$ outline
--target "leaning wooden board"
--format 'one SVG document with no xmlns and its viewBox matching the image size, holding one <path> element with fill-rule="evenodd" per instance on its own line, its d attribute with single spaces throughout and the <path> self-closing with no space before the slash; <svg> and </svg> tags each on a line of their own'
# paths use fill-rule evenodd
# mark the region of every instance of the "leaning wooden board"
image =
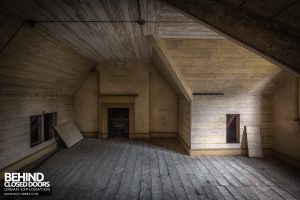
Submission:
<svg viewBox="0 0 300 200">
<path fill-rule="evenodd" d="M 83 139 L 83 137 L 81 133 L 77 127 L 74 123 L 73 121 L 69 121 L 59 124 L 56 126 L 55 127 L 56 130 L 64 142 L 67 146 L 68 148 L 79 142 L 79 141 Z"/>
<path fill-rule="evenodd" d="M 261 158 L 263 157 L 262 146 L 261 139 L 260 128 L 258 127 L 248 127 L 247 125 L 246 129 L 247 137 L 248 155 L 250 157 L 254 157 Z"/>
</svg>

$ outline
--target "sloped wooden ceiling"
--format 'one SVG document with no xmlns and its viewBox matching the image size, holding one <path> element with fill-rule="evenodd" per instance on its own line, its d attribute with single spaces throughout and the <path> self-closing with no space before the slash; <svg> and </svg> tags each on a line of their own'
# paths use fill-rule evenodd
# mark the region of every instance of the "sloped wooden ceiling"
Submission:
<svg viewBox="0 0 300 200">
<path fill-rule="evenodd" d="M 28 0 L 25 5 L 19 0 L 0 1 L 0 7 L 11 12 L 23 21 L 28 20 L 36 21 L 34 28 L 41 29 L 60 41 L 65 45 L 71 47 L 81 54 L 99 63 L 147 62 L 151 62 L 159 68 L 164 68 L 155 61 L 159 60 L 157 52 L 152 58 L 152 47 L 147 37 L 151 35 L 164 39 L 170 55 L 174 58 L 175 67 L 180 69 L 185 80 L 193 92 L 250 92 L 256 94 L 267 91 L 273 84 L 272 80 L 280 70 L 262 58 L 235 44 L 178 11 L 156 0 L 119 0 L 115 1 L 95 0 L 76 0 L 56 1 L 46 0 L 42 1 Z M 136 22 L 142 18 L 147 22 L 142 27 Z M 164 75 L 167 80 L 173 77 L 169 75 Z M 173 88 L 179 88 L 176 84 Z M 233 1 L 229 3 L 234 5 Z"/>
<path fill-rule="evenodd" d="M 271 21 L 282 22 L 280 23 L 286 24 L 299 30 L 300 30 L 300 1 L 296 0 L 274 0 L 270 1 L 266 0 L 246 0 L 248 1 L 242 0 L 222 0 L 224 1 L 232 4 L 239 7 L 248 9 L 250 11 L 255 13 L 260 16 L 267 18 Z"/>
<path fill-rule="evenodd" d="M 224 93 L 227 95 L 257 95 L 270 93 L 276 82 L 277 77 L 282 70 L 268 61 L 242 47 L 239 46 L 228 40 L 183 39 L 164 39 L 164 45 L 175 66 L 179 69 L 188 85 L 194 93 Z"/>
<path fill-rule="evenodd" d="M 130 0 L 99 1 L 95 0 L 88 1 L 84 0 L 50 1 L 52 0 L 39 1 L 29 0 L 24 3 L 24 1 L 12 0 L 14 1 L 1 1 L 1 6 L 13 13 L 23 20 L 29 20 L 36 21 L 35 28 L 39 28 L 46 32 L 66 45 L 71 47 L 83 55 L 97 62 L 128 62 L 145 61 L 149 60 L 150 49 L 147 40 L 142 34 L 141 27 L 136 23 L 131 23 L 131 21 L 138 20 L 139 16 L 138 2 Z"/>
<path fill-rule="evenodd" d="M 300 1 L 296 0 L 277 0 L 273 1 L 249 0 L 188 0 L 184 1 L 178 0 L 162 0 L 162 1 L 188 15 L 223 35 L 232 40 L 263 56 L 270 61 L 299 76 L 300 72 L 300 30 L 300 17 Z"/>
<path fill-rule="evenodd" d="M 67 46 L 72 48 L 81 54 L 90 59 L 99 63 L 147 62 L 151 62 L 151 46 L 147 38 L 148 35 L 156 35 L 160 37 L 181 37 L 204 38 L 220 38 L 221 36 L 211 31 L 193 20 L 155 0 L 69 0 L 59 1 L 45 0 L 41 1 L 31 0 L 24 1 L 14 0 L 0 2 L 0 7 L 14 14 L 22 21 L 35 21 L 35 28 L 41 29 L 55 38 Z M 142 18 L 147 22 L 142 27 L 136 22 Z"/>
<path fill-rule="evenodd" d="M 54 97 L 58 95 L 71 95 L 79 86 L 87 74 L 95 64 L 89 60 L 62 45 L 48 35 L 41 31 L 32 29 L 29 25 L 24 25 L 7 45 L 7 42 L 11 36 L 20 25 L 20 22 L 12 20 L 7 23 L 8 17 L 7 13 L 1 11 L 0 16 L 0 27 L 4 27 L 0 31 L 1 40 L 0 41 L 0 47 L 1 51 L 0 56 L 0 102 L 8 96 L 9 98 L 18 96 L 25 97 L 31 96 L 38 97 Z"/>
<path fill-rule="evenodd" d="M 142 18 L 149 22 L 142 27 L 148 31 L 144 31 L 144 35 L 152 35 L 156 37 L 163 38 L 190 38 L 213 39 L 225 39 L 221 35 L 207 28 L 191 18 L 186 16 L 180 12 L 156 0 L 140 0 L 141 14 Z"/>
<path fill-rule="evenodd" d="M 152 60 L 155 65 L 159 70 L 171 84 L 176 85 L 174 88 L 178 88 L 180 92 L 181 93 L 185 96 L 186 100 L 191 101 L 192 101 L 193 97 L 193 96 L 192 92 L 178 68 L 173 62 L 173 60 L 170 56 L 166 48 L 162 39 L 151 37 L 151 43 L 152 41 L 154 51 Z M 157 57 L 156 55 L 157 52 Z"/>
</svg>

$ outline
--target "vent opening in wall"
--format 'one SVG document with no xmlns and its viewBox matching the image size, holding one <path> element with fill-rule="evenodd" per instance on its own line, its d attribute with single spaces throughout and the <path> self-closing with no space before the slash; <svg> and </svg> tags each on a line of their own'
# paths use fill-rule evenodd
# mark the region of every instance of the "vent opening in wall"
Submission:
<svg viewBox="0 0 300 200">
<path fill-rule="evenodd" d="M 240 141 L 240 115 L 238 114 L 227 114 L 226 117 L 226 142 L 229 143 L 239 143 Z"/>
<path fill-rule="evenodd" d="M 49 140 L 53 138 L 54 136 L 54 127 L 56 124 L 56 113 L 49 113 L 42 115 L 38 115 L 30 116 L 30 146 L 33 147 Z"/>
</svg>

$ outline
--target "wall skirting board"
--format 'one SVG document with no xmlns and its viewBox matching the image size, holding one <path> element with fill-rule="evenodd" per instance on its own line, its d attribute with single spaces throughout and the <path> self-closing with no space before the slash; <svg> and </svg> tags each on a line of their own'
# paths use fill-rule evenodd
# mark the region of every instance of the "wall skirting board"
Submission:
<svg viewBox="0 0 300 200">
<path fill-rule="evenodd" d="M 129 135 L 129 139 L 148 139 L 150 138 L 150 134 L 148 133 L 132 133 L 130 134 Z M 110 138 L 108 136 L 108 134 L 101 133 L 97 136 L 101 139 L 106 139 Z"/>
<path fill-rule="evenodd" d="M 86 138 L 98 138 L 99 133 L 97 132 L 82 132 L 82 135 Z"/>
<path fill-rule="evenodd" d="M 272 152 L 272 156 L 285 163 L 295 168 L 300 170 L 300 160 L 294 159 L 296 158 L 291 158 L 291 157 L 284 154 L 278 151 L 274 150 Z"/>
<path fill-rule="evenodd" d="M 186 143 L 179 134 L 178 136 L 177 134 L 177 138 L 182 145 L 185 151 L 189 156 L 190 154 L 190 146 L 187 144 Z"/>
<path fill-rule="evenodd" d="M 190 151 L 190 155 L 193 156 L 222 156 L 237 155 L 248 156 L 248 149 L 246 148 L 231 148 L 215 149 L 212 148 L 208 149 L 191 149 Z M 270 149 L 263 149 L 263 155 L 269 157 L 267 156 L 271 156 L 272 152 L 272 150 Z"/>
<path fill-rule="evenodd" d="M 129 135 L 129 139 L 141 139 L 158 138 L 177 138 L 177 133 L 175 132 L 152 132 L 148 133 L 137 133 L 131 134 Z M 92 136 L 98 137 L 103 139 L 107 139 L 108 138 L 108 134 L 91 133 Z M 84 133 L 83 132 L 84 137 L 88 137 L 88 134 Z M 102 134 L 102 138 L 101 136 Z"/>
<path fill-rule="evenodd" d="M 246 156 L 248 155 L 248 151 L 247 148 L 240 148 L 242 147 L 234 148 L 209 148 L 195 149 L 191 149 L 178 134 L 177 137 L 179 141 L 182 145 L 187 154 L 191 156 L 217 156 L 236 155 L 241 155 Z M 264 156 L 271 156 L 272 154 L 272 150 L 270 149 L 265 148 L 263 151 Z"/>
<path fill-rule="evenodd" d="M 149 134 L 150 138 L 175 138 L 177 137 L 177 133 L 175 132 L 150 132 Z"/>
<path fill-rule="evenodd" d="M 190 155 L 193 156 L 219 156 L 236 155 L 247 155 L 247 150 L 239 148 L 235 149 L 196 149 L 190 150 Z"/>
</svg>

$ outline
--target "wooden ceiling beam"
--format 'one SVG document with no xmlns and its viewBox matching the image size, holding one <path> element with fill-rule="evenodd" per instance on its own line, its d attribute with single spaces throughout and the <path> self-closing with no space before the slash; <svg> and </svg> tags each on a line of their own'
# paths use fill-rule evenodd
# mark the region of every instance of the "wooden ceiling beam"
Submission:
<svg viewBox="0 0 300 200">
<path fill-rule="evenodd" d="M 164 65 L 166 68 L 166 69 L 173 79 L 173 80 L 179 89 L 185 97 L 187 101 L 191 102 L 193 98 L 193 96 L 192 92 L 184 78 L 179 70 L 174 63 L 171 57 L 168 53 L 166 48 L 162 40 L 162 39 L 157 38 L 152 36 L 150 36 L 150 39 L 153 47 L 156 52 L 164 64 Z"/>
<path fill-rule="evenodd" d="M 299 77 L 300 75 L 300 38 L 296 31 L 290 27 L 284 26 L 280 24 L 272 24 L 264 19 L 242 9 L 221 1 L 201 0 L 188 0 L 184 1 L 180 0 L 160 0 L 163 2 L 189 16 L 195 19 L 205 26 L 215 31 L 229 39 L 250 50 L 275 64 Z"/>
</svg>

